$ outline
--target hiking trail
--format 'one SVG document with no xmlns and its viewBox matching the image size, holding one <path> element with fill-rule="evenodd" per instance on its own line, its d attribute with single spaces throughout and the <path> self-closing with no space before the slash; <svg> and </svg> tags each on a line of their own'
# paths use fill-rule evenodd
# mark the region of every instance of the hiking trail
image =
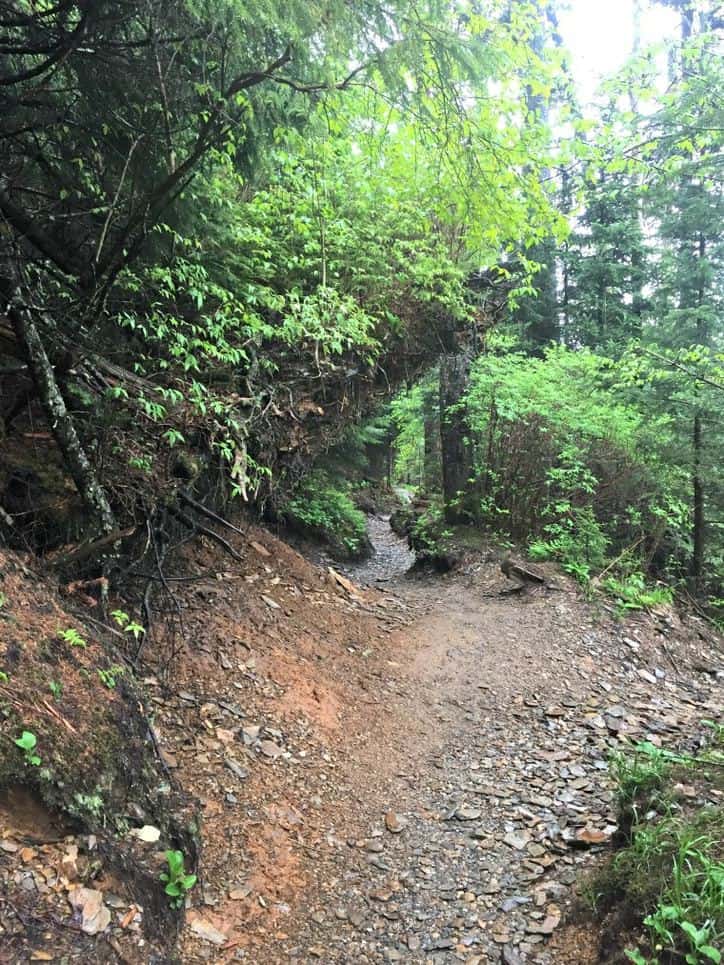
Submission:
<svg viewBox="0 0 724 965">
<path fill-rule="evenodd" d="M 253 526 L 234 541 L 243 562 L 237 562 L 203 538 L 185 548 L 175 593 L 184 628 L 183 640 L 158 638 L 147 653 L 142 675 L 164 766 L 199 809 L 201 833 L 199 884 L 191 891 L 177 955 L 183 963 L 426 963 L 584 965 L 598 961 L 602 935 L 570 913 L 587 871 L 609 851 L 616 824 L 608 772 L 610 755 L 635 739 L 686 747 L 703 716 L 716 718 L 721 711 L 717 677 L 699 669 L 717 659 L 716 643 L 703 621 L 667 610 L 619 619 L 605 602 L 587 602 L 573 582 L 556 572 L 557 589 L 511 594 L 498 565 L 478 553 L 445 577 L 408 572 L 413 557 L 382 517 L 369 527 L 378 552 L 367 563 L 318 567 L 267 531 Z M 145 939 L 154 910 L 133 906 L 116 874 L 93 882 L 111 913 L 111 927 L 91 938 L 69 927 L 65 885 L 48 888 L 47 868 L 94 847 L 86 837 L 71 835 L 31 850 L 9 843 L 2 857 L 17 888 L 39 892 L 45 931 L 29 930 L 12 914 L 10 962 L 25 961 L 30 950 L 63 953 L 66 961 L 161 962 Z M 152 861 L 162 861 L 161 844 L 142 844 Z"/>
</svg>

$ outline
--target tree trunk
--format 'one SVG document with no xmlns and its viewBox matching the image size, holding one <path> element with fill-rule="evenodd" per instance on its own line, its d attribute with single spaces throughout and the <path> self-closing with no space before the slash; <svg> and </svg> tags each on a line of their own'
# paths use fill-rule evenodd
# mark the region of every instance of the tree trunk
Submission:
<svg viewBox="0 0 724 965">
<path fill-rule="evenodd" d="M 468 520 L 465 505 L 471 471 L 470 449 L 467 437 L 468 428 L 463 407 L 459 405 L 468 390 L 471 359 L 468 353 L 444 354 L 440 361 L 440 432 L 442 467 L 442 485 L 446 520 L 452 524 Z"/>
<path fill-rule="evenodd" d="M 526 254 L 530 259 L 539 262 L 542 266 L 532 279 L 532 283 L 538 290 L 537 298 L 527 298 L 513 317 L 523 329 L 525 338 L 530 339 L 538 348 L 538 354 L 552 342 L 559 343 L 561 334 L 558 313 L 558 296 L 556 270 L 557 256 L 556 246 L 550 239 L 534 247 Z M 539 29 L 535 30 L 530 40 L 530 48 L 536 56 L 544 57 L 547 43 L 553 42 L 556 46 L 560 45 L 557 18 L 551 5 L 538 0 L 534 4 L 538 11 Z M 528 85 L 525 92 L 526 106 L 533 121 L 548 125 L 550 112 L 548 98 Z M 550 177 L 550 169 L 541 168 L 539 176 L 544 182 Z"/>
<path fill-rule="evenodd" d="M 439 413 L 426 407 L 424 418 L 424 486 L 426 493 L 434 492 L 439 489 L 440 479 L 441 449 L 441 435 L 439 423 Z"/>
<path fill-rule="evenodd" d="M 703 445 L 701 412 L 697 411 L 694 417 L 693 428 L 693 547 L 691 570 L 691 578 L 692 588 L 695 596 L 701 595 L 703 588 L 703 582 L 705 547 L 705 530 L 704 489 L 702 475 L 702 449 Z"/>
<path fill-rule="evenodd" d="M 40 335 L 31 315 L 17 287 L 8 284 L 3 280 L 2 287 L 5 292 L 10 291 L 7 307 L 8 315 L 19 345 L 26 356 L 30 372 L 52 433 L 63 457 L 64 463 L 92 517 L 95 526 L 102 533 L 111 533 L 117 528 L 115 518 L 105 493 L 98 481 L 78 436 L 71 416 L 68 412 Z"/>
<path fill-rule="evenodd" d="M 694 414 L 693 431 L 693 478 L 692 482 L 693 498 L 693 546 L 691 579 L 694 595 L 699 596 L 703 591 L 703 579 L 706 544 L 705 495 L 703 460 L 704 448 L 702 409 L 697 407 Z M 705 298 L 704 273 L 703 266 L 706 255 L 706 239 L 703 232 L 699 232 L 697 242 L 697 255 L 699 263 L 699 282 L 697 292 L 697 342 L 702 345 L 709 345 L 709 334 L 703 318 L 702 309 Z M 701 388 L 697 383 L 697 397 Z"/>
</svg>

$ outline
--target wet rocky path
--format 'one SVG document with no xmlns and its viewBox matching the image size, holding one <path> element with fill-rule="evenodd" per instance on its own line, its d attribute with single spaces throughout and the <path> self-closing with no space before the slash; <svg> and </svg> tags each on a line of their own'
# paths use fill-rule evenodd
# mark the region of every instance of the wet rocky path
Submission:
<svg viewBox="0 0 724 965">
<path fill-rule="evenodd" d="M 187 631 L 180 650 L 175 639 L 157 642 L 142 677 L 166 771 L 192 804 L 202 846 L 178 944 L 166 955 L 158 906 L 139 897 L 99 854 L 94 834 L 30 837 L 14 808 L 0 817 L 0 962 L 35 960 L 147 965 L 151 962 L 362 965 L 366 963 L 591 965 L 598 960 L 596 928 L 566 924 L 576 884 L 610 849 L 615 826 L 609 757 L 638 740 L 685 750 L 702 734 L 701 719 L 721 720 L 721 643 L 702 620 L 668 611 L 618 620 L 604 600 L 591 604 L 559 573 L 557 591 L 504 595 L 506 583 L 497 565 L 479 562 L 440 578 L 406 573 L 411 556 L 382 519 L 372 524 L 379 552 L 347 574 L 317 566 L 259 527 L 236 539 L 240 559 L 231 563 L 215 544 L 200 542 L 189 548 L 187 576 L 176 591 Z M 141 812 L 136 818 L 151 837 L 128 833 L 156 880 L 169 845 Z M 73 902 L 80 874 L 92 886 L 84 898 L 101 918 L 86 932 Z"/>
<path fill-rule="evenodd" d="M 496 596 L 502 585 L 497 567 L 481 566 L 469 573 L 431 586 L 396 580 L 391 589 L 412 608 L 420 605 L 420 617 L 390 639 L 389 671 L 371 713 L 369 731 L 350 740 L 346 765 L 335 779 L 337 799 L 313 850 L 312 885 L 306 896 L 306 913 L 291 927 L 286 941 L 268 949 L 268 961 L 351 963 L 522 963 L 579 965 L 596 960 L 596 936 L 571 938 L 562 923 L 571 904 L 575 883 L 608 847 L 616 826 L 608 769 L 610 756 L 633 739 L 678 746 L 693 732 L 702 716 L 718 713 L 717 683 L 682 671 L 672 652 L 671 630 L 646 620 L 617 625 L 567 591 L 521 599 Z"/>
<path fill-rule="evenodd" d="M 367 559 L 338 566 L 344 573 L 360 585 L 377 585 L 401 581 L 415 563 L 415 554 L 410 550 L 406 540 L 394 533 L 389 524 L 390 517 L 386 515 L 370 515 L 368 519 L 368 534 L 374 549 L 373 554 Z"/>
</svg>

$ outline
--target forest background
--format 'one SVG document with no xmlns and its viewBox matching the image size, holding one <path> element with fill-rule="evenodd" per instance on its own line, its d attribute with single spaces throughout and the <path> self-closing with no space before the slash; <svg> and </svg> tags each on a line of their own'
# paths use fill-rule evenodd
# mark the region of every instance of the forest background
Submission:
<svg viewBox="0 0 724 965">
<path fill-rule="evenodd" d="M 361 483 L 414 487 L 426 498 L 413 525 L 418 544 L 442 541 L 453 526 L 468 527 L 523 546 L 535 559 L 556 559 L 587 586 L 595 579 L 629 608 L 668 599 L 673 586 L 718 616 L 724 594 L 724 500 L 720 459 L 724 378 L 722 348 L 722 16 L 717 4 L 679 0 L 633 6 L 631 56 L 590 105 L 580 103 L 553 2 L 307 4 L 219 2 L 0 2 L 0 247 L 3 539 L 130 586 L 183 540 L 238 504 L 332 539 L 352 553 L 363 546 L 364 519 L 353 503 Z M 651 49 L 635 27 L 647 10 L 666 8 L 677 31 Z M 165 592 L 157 580 L 145 596 Z"/>
</svg>

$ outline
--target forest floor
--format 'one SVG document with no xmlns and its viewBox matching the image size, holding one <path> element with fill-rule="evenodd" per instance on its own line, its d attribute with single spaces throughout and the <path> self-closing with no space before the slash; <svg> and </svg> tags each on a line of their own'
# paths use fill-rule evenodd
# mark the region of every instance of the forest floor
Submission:
<svg viewBox="0 0 724 965">
<path fill-rule="evenodd" d="M 155 711 L 155 732 L 172 775 L 198 802 L 203 833 L 198 885 L 192 892 L 177 952 L 181 962 L 324 963 L 541 963 L 583 965 L 603 960 L 602 934 L 576 907 L 588 871 L 609 852 L 616 825 L 607 761 L 632 738 L 672 747 L 694 746 L 702 719 L 721 715 L 720 681 L 708 671 L 721 663 L 720 643 L 700 619 L 664 612 L 618 619 L 610 607 L 586 601 L 574 584 L 556 572 L 551 589 L 509 596 L 497 563 L 472 558 L 446 577 L 403 575 L 409 561 L 405 547 L 377 522 L 378 553 L 369 564 L 341 573 L 314 565 L 268 532 L 252 528 L 237 544 L 245 563 L 237 564 L 203 541 L 187 551 L 184 571 L 195 580 L 178 583 L 177 602 L 184 619 L 183 642 L 157 643 L 144 670 L 145 687 Z M 33 951 L 70 961 L 164 962 L 143 948 L 143 910 L 123 903 L 117 881 L 106 900 L 112 912 L 110 928 L 92 937 L 52 925 L 73 923 L 71 908 L 58 906 L 45 932 L 24 933 L 7 908 L 4 925 L 14 927 L 14 951 L 0 961 L 27 961 Z M 5 818 L 0 866 L 9 881 L 30 880 L 36 858 L 13 847 L 11 818 Z M 31 889 L 26 885 L 12 908 L 23 918 Z M 66 837 L 58 847 L 85 847 L 85 839 Z"/>
</svg>

